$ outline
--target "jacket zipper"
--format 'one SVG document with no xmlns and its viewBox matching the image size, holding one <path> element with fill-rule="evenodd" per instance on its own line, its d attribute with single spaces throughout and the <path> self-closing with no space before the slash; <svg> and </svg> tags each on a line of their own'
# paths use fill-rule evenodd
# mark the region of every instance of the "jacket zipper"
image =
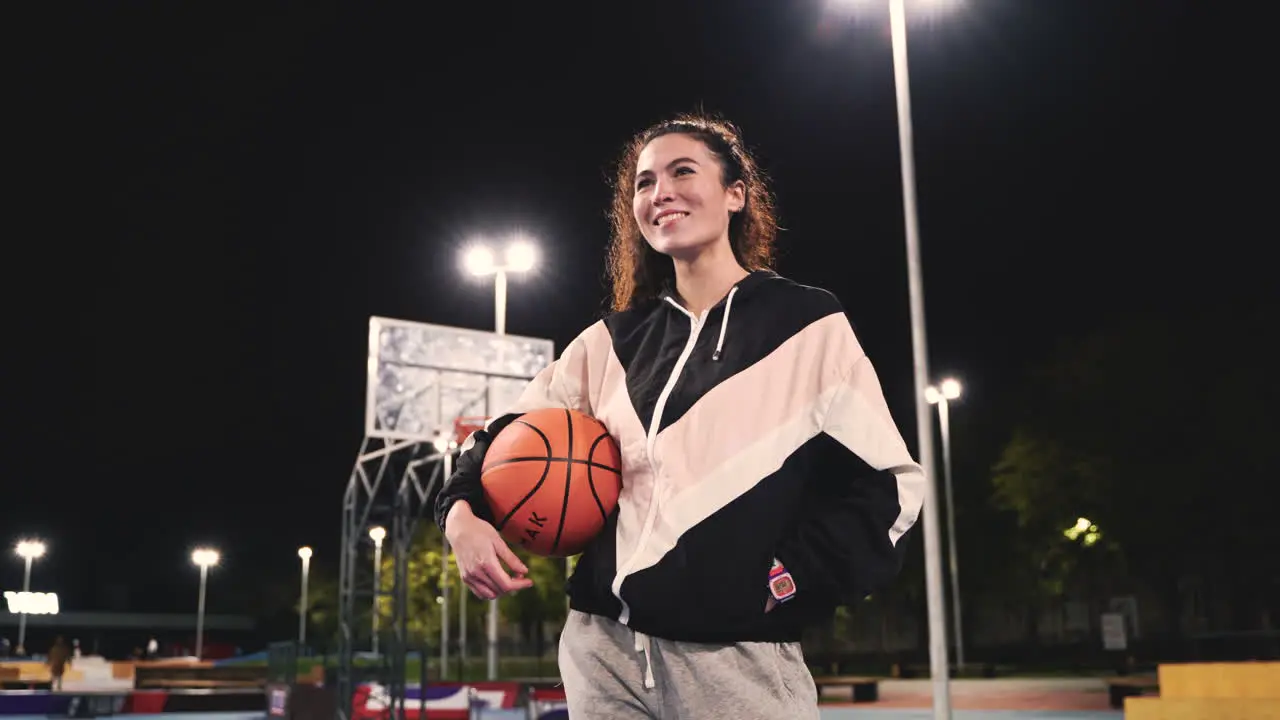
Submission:
<svg viewBox="0 0 1280 720">
<path fill-rule="evenodd" d="M 654 453 L 658 432 L 665 406 L 678 379 L 693 350 L 710 309 L 704 311 L 701 316 L 695 316 L 668 298 L 669 302 L 689 318 L 691 325 L 690 336 L 656 402 L 646 437 L 646 450 L 653 482 L 650 501 L 639 539 L 630 557 L 616 572 L 611 590 L 622 606 L 619 622 L 626 625 L 630 617 L 630 607 L 621 596 L 621 586 L 641 552 L 647 544 L 655 524 L 659 502 L 660 478 L 658 466 Z"/>
</svg>

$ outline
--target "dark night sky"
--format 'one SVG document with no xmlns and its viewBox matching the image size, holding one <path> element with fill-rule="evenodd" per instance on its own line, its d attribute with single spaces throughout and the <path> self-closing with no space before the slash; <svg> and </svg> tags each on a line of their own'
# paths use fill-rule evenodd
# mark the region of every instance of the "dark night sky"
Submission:
<svg viewBox="0 0 1280 720">
<path fill-rule="evenodd" d="M 493 291 L 457 272 L 457 249 L 472 235 L 522 228 L 540 239 L 545 263 L 535 277 L 513 281 L 508 329 L 565 343 L 600 314 L 608 168 L 625 138 L 653 120 L 703 104 L 740 124 L 775 181 L 783 221 L 780 272 L 839 294 L 873 357 L 900 425 L 914 447 L 907 303 L 895 111 L 886 13 L 841 19 L 823 11 L 823 2 L 624 3 L 616 12 L 554 10 L 546 4 L 433 5 L 429 15 L 315 8 L 200 15 L 184 4 L 94 4 L 39 24 L 49 39 L 22 61 L 34 104 L 51 110 L 26 148 L 44 149 L 57 230 L 48 261 L 76 266 L 75 308 L 56 306 L 67 293 L 46 291 L 40 312 L 77 319 L 90 333 L 65 351 L 31 358 L 44 389 L 25 412 L 21 471 L 5 481 L 4 544 L 26 533 L 49 539 L 52 554 L 38 566 L 35 587 L 65 593 L 64 607 L 103 607 L 111 584 L 129 586 L 133 607 L 186 609 L 195 596 L 189 548 L 211 542 L 225 551 L 210 610 L 273 576 L 292 581 L 298 544 L 314 544 L 319 564 L 336 566 L 341 496 L 362 436 L 366 325 L 370 314 L 490 329 Z M 1237 173 L 1254 148 L 1249 114 L 1228 71 L 1261 62 L 1260 46 L 1224 43 L 1227 26 L 1187 1 L 968 0 L 960 9 L 911 26 L 911 57 L 919 189 L 932 363 L 965 379 L 969 393 L 957 414 L 957 451 L 970 468 L 988 467 L 1008 429 L 1007 412 L 1024 372 L 1056 343 L 1097 327 L 1116 313 L 1250 302 L 1266 280 L 1265 269 L 1245 260 L 1261 230 L 1250 223 L 1262 191 Z M 20 583 L 20 563 L 0 563 L 0 588 Z"/>
</svg>

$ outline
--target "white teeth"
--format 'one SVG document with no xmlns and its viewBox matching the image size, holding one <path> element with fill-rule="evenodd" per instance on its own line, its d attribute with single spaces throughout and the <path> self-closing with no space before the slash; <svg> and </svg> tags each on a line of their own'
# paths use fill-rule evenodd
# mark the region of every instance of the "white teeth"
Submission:
<svg viewBox="0 0 1280 720">
<path fill-rule="evenodd" d="M 659 218 L 655 222 L 656 225 L 663 226 L 688 215 L 686 212 L 677 212 L 673 213 L 670 213 Z"/>
</svg>

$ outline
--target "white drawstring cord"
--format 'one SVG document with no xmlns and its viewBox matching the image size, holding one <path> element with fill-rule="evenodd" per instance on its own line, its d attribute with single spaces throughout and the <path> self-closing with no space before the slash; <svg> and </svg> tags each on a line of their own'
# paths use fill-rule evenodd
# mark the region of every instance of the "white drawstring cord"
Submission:
<svg viewBox="0 0 1280 720">
<path fill-rule="evenodd" d="M 649 635 L 631 630 L 635 635 L 636 652 L 644 652 L 644 689 L 652 689 L 658 684 L 653 681 L 653 643 L 649 641 Z M 733 286 L 728 293 L 728 297 L 724 301 L 724 315 L 721 319 L 721 333 L 716 343 L 716 352 L 712 352 L 712 361 L 718 361 L 724 346 L 724 336 L 728 331 L 728 315 L 733 306 L 733 296 L 737 295 L 737 286 Z M 688 316 L 690 312 L 669 295 L 662 298 Z"/>
<path fill-rule="evenodd" d="M 712 356 L 712 361 L 719 361 L 725 339 L 733 298 L 739 288 L 736 284 L 730 291 L 726 300 L 726 305 L 722 319 L 722 323 L 717 344 L 714 352 Z"/>
<path fill-rule="evenodd" d="M 654 689 L 655 683 L 652 667 L 651 653 L 652 653 L 650 637 L 641 632 L 633 631 L 635 642 L 635 650 L 645 655 L 645 670 L 643 683 L 646 689 Z"/>
</svg>

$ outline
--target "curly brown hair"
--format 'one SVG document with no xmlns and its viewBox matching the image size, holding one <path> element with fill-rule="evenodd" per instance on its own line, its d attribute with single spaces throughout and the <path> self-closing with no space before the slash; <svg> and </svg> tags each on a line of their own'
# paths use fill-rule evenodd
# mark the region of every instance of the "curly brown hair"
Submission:
<svg viewBox="0 0 1280 720">
<path fill-rule="evenodd" d="M 771 269 L 777 228 L 774 202 L 765 176 L 744 144 L 738 128 L 722 118 L 700 113 L 689 113 L 658 123 L 636 135 L 625 147 L 616 169 L 611 210 L 612 235 L 607 255 L 607 272 L 612 285 L 612 306 L 615 311 L 623 311 L 655 298 L 666 288 L 674 285 L 674 265 L 671 258 L 655 251 L 644 238 L 633 214 L 634 183 L 638 157 L 649 142 L 663 135 L 679 133 L 700 141 L 719 162 L 723 187 L 741 181 L 745 187 L 745 206 L 729 219 L 729 239 L 735 258 L 745 270 Z"/>
</svg>

